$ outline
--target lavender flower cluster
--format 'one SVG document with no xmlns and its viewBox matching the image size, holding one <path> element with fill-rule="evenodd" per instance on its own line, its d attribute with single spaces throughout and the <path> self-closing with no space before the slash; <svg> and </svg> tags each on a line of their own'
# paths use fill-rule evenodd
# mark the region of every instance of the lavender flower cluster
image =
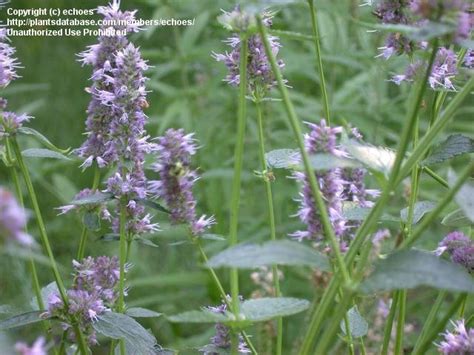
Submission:
<svg viewBox="0 0 474 355">
<path fill-rule="evenodd" d="M 364 180 L 366 172 L 364 169 L 335 168 L 322 172 L 315 172 L 322 196 L 326 204 L 329 218 L 335 233 L 340 242 L 341 250 L 345 250 L 351 239 L 351 232 L 353 228 L 343 215 L 343 206 L 345 202 L 351 202 L 360 207 L 370 207 L 374 203 L 368 198 L 377 196 L 378 191 L 365 188 Z M 317 207 L 315 199 L 311 191 L 309 180 L 305 172 L 295 171 L 292 177 L 301 183 L 300 199 L 300 209 L 296 214 L 306 226 L 305 230 L 295 232 L 289 235 L 300 241 L 306 239 L 320 242 L 323 238 L 323 228 L 320 212 Z M 325 120 L 321 120 L 320 124 L 306 123 L 311 130 L 305 136 L 306 151 L 310 154 L 324 153 L 343 158 L 347 154 L 337 143 L 338 134 L 342 133 L 342 127 L 331 127 L 326 124 Z"/>
<path fill-rule="evenodd" d="M 15 344 L 15 351 L 16 351 L 18 355 L 47 355 L 46 344 L 45 338 L 41 337 L 40 337 L 30 346 L 23 342 L 19 342 Z"/>
<path fill-rule="evenodd" d="M 378 3 L 374 12 L 383 24 L 408 25 L 422 28 L 436 22 L 443 26 L 452 26 L 454 30 L 443 37 L 443 46 L 439 47 L 428 80 L 430 87 L 436 89 L 455 90 L 452 80 L 458 73 L 458 68 L 459 57 L 448 47 L 453 43 L 458 44 L 470 38 L 474 25 L 474 14 L 470 12 L 468 2 L 461 0 L 383 0 Z M 399 32 L 388 34 L 384 46 L 380 48 L 382 52 L 378 55 L 387 59 L 394 55 L 408 54 L 411 58 L 417 48 L 423 50 L 427 48 L 427 41 L 416 41 Z M 413 81 L 417 76 L 426 71 L 427 63 L 422 60 L 415 60 L 409 64 L 404 73 L 393 76 L 391 80 L 397 84 Z M 473 49 L 468 49 L 462 64 L 468 68 L 472 68 Z"/>
<path fill-rule="evenodd" d="M 437 344 L 438 350 L 445 355 L 453 355 L 474 354 L 474 328 L 466 329 L 464 319 L 452 324 L 455 326 L 453 332 L 447 331 L 443 334 L 444 339 L 441 343 Z"/>
<path fill-rule="evenodd" d="M 77 341 L 71 325 L 71 317 L 77 321 L 81 330 L 87 337 L 89 344 L 93 345 L 97 343 L 96 334 L 92 326 L 92 322 L 96 320 L 98 316 L 107 310 L 113 308 L 114 304 L 118 297 L 117 287 L 120 275 L 119 270 L 119 263 L 117 257 L 111 257 L 102 256 L 95 258 L 89 257 L 82 260 L 82 262 L 73 261 L 74 273 L 74 281 L 72 287 L 67 292 L 68 300 L 69 304 L 67 310 L 57 291 L 51 293 L 48 299 L 48 307 L 44 317 L 58 317 L 62 322 L 62 329 L 67 332 L 69 340 L 73 342 Z"/>
<path fill-rule="evenodd" d="M 446 252 L 450 255 L 452 261 L 466 268 L 469 272 L 474 272 L 474 240 L 471 239 L 463 233 L 458 231 L 454 231 L 445 236 L 441 241 L 436 251 L 436 255 L 440 255 Z"/>
<path fill-rule="evenodd" d="M 204 347 L 200 351 L 205 355 L 215 355 L 230 351 L 231 347 L 231 329 L 225 325 L 218 322 L 215 327 L 215 335 L 211 339 L 211 343 Z M 225 314 L 227 311 L 227 305 L 224 303 L 220 305 L 215 307 L 207 307 L 208 310 L 214 313 L 219 314 Z M 239 336 L 238 354 L 246 354 L 250 352 L 242 336 Z"/>
<path fill-rule="evenodd" d="M 4 88 L 10 84 L 10 82 L 18 77 L 16 70 L 19 66 L 19 62 L 17 60 L 14 56 L 16 50 L 8 42 L 9 40 L 7 36 L 7 29 L 3 27 L 0 30 L 0 87 Z"/>
<path fill-rule="evenodd" d="M 261 91 L 264 93 L 276 85 L 275 77 L 268 59 L 266 55 L 263 43 L 260 35 L 252 35 L 246 40 L 248 48 L 247 71 L 247 78 L 250 92 Z M 224 41 L 231 47 L 231 51 L 223 54 L 213 53 L 213 56 L 216 60 L 224 63 L 229 71 L 225 81 L 234 87 L 240 85 L 240 60 L 241 38 L 238 33 Z M 225 12 L 224 14 L 227 18 L 232 19 L 239 18 L 241 23 L 246 23 L 250 22 L 250 18 L 237 7 L 230 13 Z M 276 57 L 281 46 L 278 37 L 274 36 L 268 36 L 273 55 Z M 265 12 L 262 16 L 262 20 L 265 26 L 271 27 L 273 14 Z M 276 62 L 280 68 L 284 68 L 284 63 L 281 59 Z"/>
<path fill-rule="evenodd" d="M 160 180 L 150 182 L 149 186 L 150 192 L 163 199 L 171 213 L 170 217 L 173 224 L 185 223 L 189 226 L 193 236 L 198 236 L 204 233 L 215 221 L 213 217 L 207 217 L 204 215 L 198 218 L 196 211 L 196 201 L 192 192 L 193 186 L 199 177 L 196 171 L 191 168 L 191 157 L 196 154 L 197 148 L 192 134 L 185 134 L 184 130 L 180 129 L 170 129 L 166 131 L 164 136 L 158 138 L 156 146 L 157 160 L 152 168 L 159 176 Z"/>
<path fill-rule="evenodd" d="M 145 83 L 147 79 L 143 73 L 149 68 L 141 56 L 139 49 L 129 42 L 124 34 L 140 31 L 134 18 L 135 12 L 126 11 L 122 12 L 119 8 L 120 2 L 115 0 L 106 7 L 100 6 L 96 12 L 104 16 L 104 23 L 117 29 L 116 36 L 99 36 L 99 43 L 91 46 L 80 55 L 82 63 L 93 66 L 92 85 L 88 90 L 91 94 L 91 101 L 87 110 L 88 116 L 86 124 L 88 138 L 76 152 L 85 159 L 83 166 L 88 167 L 95 161 L 99 168 L 115 164 L 116 172 L 108 179 L 106 191 L 126 205 L 126 231 L 130 236 L 158 230 L 158 225 L 153 223 L 150 216 L 138 201 L 146 197 L 146 179 L 144 171 L 145 154 L 151 152 L 153 145 L 149 143 L 144 127 L 147 119 L 143 109 L 147 107 Z M 120 204 L 117 204 L 116 215 L 113 219 L 113 228 L 116 233 L 119 229 L 119 216 Z"/>
<path fill-rule="evenodd" d="M 27 215 L 24 209 L 19 204 L 11 192 L 0 186 L 0 237 L 4 238 L 8 241 L 14 241 L 22 245 L 30 246 L 34 244 L 33 238 L 25 232 L 25 230 L 27 223 Z"/>
</svg>

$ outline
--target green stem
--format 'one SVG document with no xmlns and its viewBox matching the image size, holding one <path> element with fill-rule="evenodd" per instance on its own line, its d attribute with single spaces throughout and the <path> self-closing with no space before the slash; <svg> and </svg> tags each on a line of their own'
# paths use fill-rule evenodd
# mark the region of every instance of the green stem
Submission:
<svg viewBox="0 0 474 355">
<path fill-rule="evenodd" d="M 448 182 L 441 177 L 433 171 L 433 170 L 426 166 L 424 166 L 421 170 L 425 172 L 436 181 L 446 188 L 449 188 L 449 186 Z"/>
<path fill-rule="evenodd" d="M 420 355 L 425 354 L 427 350 L 432 343 L 436 338 L 445 328 L 449 320 L 456 312 L 467 296 L 467 294 L 460 294 L 456 299 L 444 316 L 439 322 L 431 327 L 428 332 L 424 340 L 419 347 L 418 351 L 411 353 L 414 355 Z"/>
<path fill-rule="evenodd" d="M 447 293 L 445 290 L 439 292 L 435 302 L 424 324 L 420 334 L 414 347 L 413 353 L 416 354 L 423 343 L 429 331 L 433 326 L 433 324 L 436 320 L 437 315 L 438 315 L 443 302 Z"/>
<path fill-rule="evenodd" d="M 245 134 L 246 122 L 246 104 L 247 82 L 247 66 L 248 48 L 247 37 L 241 34 L 240 63 L 240 74 L 239 95 L 237 137 L 235 148 L 234 159 L 234 176 L 232 186 L 232 191 L 230 215 L 230 229 L 229 238 L 230 246 L 236 245 L 238 241 L 238 227 L 240 199 L 241 181 L 241 175 L 243 164 L 243 158 Z M 232 268 L 230 271 L 231 295 L 232 311 L 237 318 L 239 311 L 239 288 L 238 269 Z"/>
<path fill-rule="evenodd" d="M 381 195 L 367 217 L 359 228 L 355 236 L 345 257 L 346 265 L 351 266 L 360 252 L 365 240 L 369 237 L 378 220 L 382 213 L 384 207 L 390 199 L 390 194 L 398 184 L 398 178 L 401 169 L 401 165 L 408 147 L 412 132 L 420 109 L 423 96 L 426 90 L 427 83 L 436 54 L 437 42 L 434 41 L 429 63 L 425 74 L 421 81 L 413 88 L 414 92 L 412 104 L 408 110 L 407 115 L 399 143 L 396 158 L 392 168 L 389 180 Z M 330 284 L 326 289 L 325 293 L 321 302 L 314 312 L 307 332 L 301 348 L 301 354 L 309 354 L 312 344 L 322 325 L 322 323 L 331 308 L 333 301 L 342 280 L 338 277 L 332 279 Z M 372 243 L 366 243 L 365 248 L 371 249 Z M 361 254 L 366 254 L 363 250 Z"/>
<path fill-rule="evenodd" d="M 474 163 L 470 163 L 463 171 L 458 178 L 455 184 L 448 192 L 432 211 L 427 215 L 413 232 L 411 236 L 403 241 L 399 248 L 407 248 L 413 245 L 414 242 L 421 236 L 425 229 L 429 227 L 433 223 L 436 218 L 442 211 L 451 201 L 467 179 L 470 177 L 474 170 Z"/>
<path fill-rule="evenodd" d="M 31 179 L 28 168 L 25 165 L 21 151 L 15 137 L 11 138 L 11 143 L 19 167 L 22 174 L 33 206 L 39 230 L 42 243 L 50 262 L 51 267 L 56 284 L 65 308 L 69 308 L 68 300 L 65 288 L 57 266 L 47 234 L 45 225 L 42 216 L 37 197 Z M 77 325 L 78 324 L 73 324 L 81 354 L 86 355 L 88 348 L 81 331 Z"/>
<path fill-rule="evenodd" d="M 208 270 L 215 284 L 218 289 L 222 299 L 226 304 L 229 309 L 231 309 L 231 304 L 223 287 L 216 273 L 212 267 L 207 266 L 208 262 L 208 258 L 201 244 L 199 237 L 191 237 L 192 242 L 197 246 L 202 259 Z M 250 340 L 247 334 L 242 330 L 241 334 L 248 346 L 252 353 L 252 354 L 257 355 L 257 351 Z"/>
<path fill-rule="evenodd" d="M 266 192 L 268 213 L 269 218 L 270 234 L 271 240 L 276 240 L 276 225 L 275 221 L 273 197 L 272 191 L 271 182 L 267 174 L 267 166 L 265 158 L 265 145 L 263 123 L 263 116 L 260 98 L 258 96 L 255 105 L 256 103 L 259 142 L 259 155 Z M 277 338 L 276 355 L 282 355 L 283 326 L 283 320 L 280 316 L 277 320 Z M 278 269 L 277 265 L 272 265 L 273 284 L 275 291 L 275 296 L 280 298 L 281 294 Z"/>
<path fill-rule="evenodd" d="M 405 289 L 399 291 L 399 313 L 397 323 L 397 328 L 395 344 L 395 355 L 404 354 L 403 347 L 403 339 L 405 322 L 406 308 L 407 295 L 407 291 Z"/>
<path fill-rule="evenodd" d="M 398 291 L 395 291 L 392 297 L 392 300 L 389 313 L 387 318 L 386 323 L 384 330 L 383 344 L 382 345 L 381 355 L 387 355 L 388 353 L 389 347 L 389 343 L 390 343 L 394 320 L 397 309 L 398 301 L 399 297 L 398 296 Z"/>
<path fill-rule="evenodd" d="M 126 230 L 127 212 L 125 203 L 122 201 L 120 201 L 120 215 L 119 219 L 120 227 L 119 226 L 120 236 L 119 254 L 120 256 L 119 287 L 118 312 L 123 313 L 125 309 L 125 303 L 124 299 L 125 293 L 125 271 L 126 257 L 127 241 Z M 125 344 L 122 338 L 120 341 L 120 354 L 125 355 Z"/>
<path fill-rule="evenodd" d="M 81 260 L 84 258 L 85 252 L 85 248 L 87 240 L 88 235 L 88 231 L 85 225 L 84 224 L 82 231 L 80 239 L 79 247 L 77 255 L 77 260 Z M 92 189 L 93 191 L 97 190 L 98 187 L 100 182 L 100 170 L 96 163 L 94 163 L 94 177 Z"/>
<path fill-rule="evenodd" d="M 298 118 L 293 105 L 289 97 L 288 91 L 285 85 L 279 68 L 277 65 L 267 37 L 265 28 L 260 17 L 257 18 L 259 32 L 264 44 L 266 54 L 270 62 L 272 69 L 277 81 L 287 115 L 301 154 L 306 174 L 309 181 L 312 194 L 314 196 L 318 211 L 320 213 L 326 239 L 330 245 L 333 253 L 335 254 L 337 269 L 341 273 L 344 284 L 348 286 L 351 282 L 347 268 L 343 260 L 339 245 L 330 221 L 326 207 L 307 153 L 305 147 L 303 137 Z"/>
<path fill-rule="evenodd" d="M 316 53 L 318 69 L 321 85 L 322 95 L 324 110 L 325 117 L 329 126 L 331 122 L 330 117 L 328 97 L 327 93 L 327 89 L 323 67 L 323 64 L 321 51 L 319 30 L 318 26 L 316 9 L 314 6 L 313 0 L 307 0 L 310 10 L 312 27 L 314 43 Z"/>
</svg>

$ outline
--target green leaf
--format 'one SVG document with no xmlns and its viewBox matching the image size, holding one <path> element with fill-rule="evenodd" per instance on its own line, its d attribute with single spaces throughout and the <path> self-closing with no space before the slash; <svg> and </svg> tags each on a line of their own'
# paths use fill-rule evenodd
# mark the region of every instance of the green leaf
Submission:
<svg viewBox="0 0 474 355">
<path fill-rule="evenodd" d="M 354 140 L 349 139 L 344 142 L 343 145 L 351 156 L 363 164 L 368 168 L 375 171 L 383 173 L 387 178 L 394 163 L 396 155 L 394 151 L 384 147 L 379 147 L 368 144 L 363 144 L 358 142 Z"/>
<path fill-rule="evenodd" d="M 207 309 L 203 309 L 199 311 L 190 311 L 168 317 L 171 322 L 182 323 L 220 323 L 238 325 L 265 321 L 279 317 L 289 316 L 306 310 L 310 304 L 307 300 L 293 298 L 279 297 L 277 298 L 265 298 L 253 299 L 245 301 L 240 304 L 240 312 L 238 321 L 230 311 L 223 314 L 219 313 L 215 313 Z"/>
<path fill-rule="evenodd" d="M 359 338 L 365 336 L 368 332 L 368 324 L 366 320 L 361 316 L 356 305 L 347 311 L 347 315 L 349 326 L 349 328 L 352 338 Z M 340 324 L 340 327 L 343 333 L 346 335 L 346 325 L 343 319 Z"/>
<path fill-rule="evenodd" d="M 41 148 L 30 148 L 32 149 L 27 149 L 21 152 L 24 157 L 33 158 L 47 158 L 71 161 L 71 159 L 61 153 L 52 150 Z"/>
<path fill-rule="evenodd" d="M 83 205 L 95 205 L 103 203 L 108 201 L 113 200 L 113 195 L 108 193 L 96 192 L 95 194 L 91 195 L 78 199 L 74 199 L 71 203 L 71 204 L 80 206 Z"/>
<path fill-rule="evenodd" d="M 436 203 L 429 201 L 420 201 L 415 203 L 413 210 L 413 217 L 412 224 L 415 224 L 419 222 L 424 215 L 432 210 L 436 207 Z M 408 207 L 403 209 L 400 212 L 400 217 L 402 221 L 403 222 L 407 222 L 408 220 L 409 209 Z"/>
<path fill-rule="evenodd" d="M 115 241 L 119 241 L 120 239 L 120 235 L 116 233 L 107 233 L 107 234 L 100 236 L 97 240 L 101 241 L 110 242 Z"/>
<path fill-rule="evenodd" d="M 242 302 L 240 309 L 245 318 L 244 319 L 256 322 L 265 321 L 279 317 L 289 316 L 303 311 L 309 308 L 310 304 L 307 300 L 283 297 L 278 297 L 274 298 L 264 298 L 252 299 Z"/>
<path fill-rule="evenodd" d="M 151 334 L 136 321 L 132 318 L 124 314 L 109 312 L 105 312 L 99 316 L 97 321 L 93 322 L 93 328 L 99 333 L 107 337 L 114 339 L 124 339 L 127 347 L 131 352 L 133 354 L 141 354 L 148 355 L 155 354 L 155 348 L 157 344 L 155 337 Z"/>
<path fill-rule="evenodd" d="M 52 143 L 43 135 L 39 132 L 29 127 L 22 127 L 18 129 L 19 132 L 26 135 L 30 135 L 34 137 L 41 143 L 49 149 L 62 154 L 65 154 L 69 152 L 69 149 L 61 149 L 57 147 Z"/>
<path fill-rule="evenodd" d="M 440 163 L 460 155 L 474 152 L 474 140 L 470 138 L 460 134 L 455 134 L 447 137 L 447 139 L 435 147 L 430 155 L 425 159 L 420 164 L 426 166 Z"/>
<path fill-rule="evenodd" d="M 387 259 L 381 260 L 377 263 L 373 272 L 361 285 L 361 290 L 366 293 L 399 289 L 409 289 L 421 286 L 426 286 L 458 292 L 463 292 L 474 293 L 474 281 L 467 271 L 460 266 L 449 261 L 440 258 L 431 253 L 413 249 L 400 251 L 389 255 Z"/>
<path fill-rule="evenodd" d="M 207 233 L 202 235 L 198 238 L 208 240 L 220 241 L 224 241 L 227 239 L 223 236 L 218 234 L 213 234 Z"/>
<path fill-rule="evenodd" d="M 265 154 L 266 163 L 269 168 L 291 168 L 297 166 L 299 163 L 299 151 L 294 149 L 278 149 L 269 152 Z"/>
<path fill-rule="evenodd" d="M 269 241 L 263 244 L 242 244 L 225 250 L 214 256 L 208 261 L 207 265 L 212 268 L 227 267 L 231 267 L 245 269 L 250 269 L 262 266 L 275 264 L 284 265 L 302 265 L 309 266 L 326 271 L 330 270 L 328 259 L 325 255 L 317 252 L 311 248 L 300 243 L 286 240 L 281 240 L 277 241 Z"/>
<path fill-rule="evenodd" d="M 342 213 L 345 219 L 349 220 L 358 221 L 362 221 L 367 218 L 371 211 L 371 207 L 359 207 L 356 203 L 349 201 L 345 201 L 347 202 L 343 202 L 342 209 Z M 387 214 L 383 214 L 380 218 L 380 220 L 386 221 L 399 222 L 399 219 L 394 217 Z"/>
<path fill-rule="evenodd" d="M 0 322 L 0 331 L 1 331 L 18 327 L 39 322 L 43 320 L 40 316 L 46 311 L 37 310 L 39 311 L 32 311 L 17 315 L 14 316 L 1 321 Z"/>
<path fill-rule="evenodd" d="M 170 214 L 171 212 L 163 206 L 155 201 L 148 199 L 141 199 L 143 200 L 138 200 L 139 203 L 147 207 L 153 208 L 153 209 Z"/>
<path fill-rule="evenodd" d="M 467 218 L 472 222 L 474 222 L 474 179 L 468 179 L 464 184 L 459 190 L 455 197 L 455 200 L 464 213 Z M 450 169 L 448 172 L 448 184 L 451 186 L 455 185 L 456 181 L 457 181 L 457 177 L 454 171 Z"/>
<path fill-rule="evenodd" d="M 462 210 L 463 209 L 457 209 L 444 217 L 441 223 L 446 226 L 453 227 L 460 227 L 469 226 L 473 224 L 466 216 Z"/>
<path fill-rule="evenodd" d="M 88 230 L 92 231 L 96 231 L 100 229 L 101 225 L 99 215 L 95 212 L 85 212 L 82 220 L 84 225 Z"/>
<path fill-rule="evenodd" d="M 138 307 L 131 307 L 133 308 L 128 308 L 126 311 L 126 315 L 136 318 L 154 318 L 159 317 L 163 314 L 144 308 Z"/>
<path fill-rule="evenodd" d="M 338 157 L 330 154 L 320 153 L 318 154 L 310 155 L 309 160 L 310 158 L 310 163 L 313 169 L 318 170 L 328 170 L 336 168 L 350 168 L 359 167 L 362 165 L 358 161 L 340 157 Z M 301 163 L 300 165 L 300 169 L 304 169 Z"/>
<path fill-rule="evenodd" d="M 408 37 L 416 41 L 427 41 L 437 37 L 443 36 L 443 35 L 454 32 L 456 28 L 450 24 L 430 21 L 428 21 L 416 30 L 407 34 Z"/>
<path fill-rule="evenodd" d="M 222 323 L 229 322 L 230 318 L 225 314 L 215 313 L 206 309 L 198 311 L 198 310 L 189 311 L 185 312 L 175 315 L 167 317 L 169 321 L 176 323 Z"/>
</svg>

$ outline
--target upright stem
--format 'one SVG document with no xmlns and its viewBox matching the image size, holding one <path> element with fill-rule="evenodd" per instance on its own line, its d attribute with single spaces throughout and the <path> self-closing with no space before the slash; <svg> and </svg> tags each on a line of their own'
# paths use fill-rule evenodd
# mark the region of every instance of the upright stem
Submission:
<svg viewBox="0 0 474 355">
<path fill-rule="evenodd" d="M 248 47 L 247 38 L 244 33 L 240 39 L 240 70 L 239 97 L 238 114 L 237 133 L 234 157 L 234 175 L 232 187 L 232 191 L 230 215 L 230 229 L 229 238 L 230 246 L 236 245 L 238 241 L 238 227 L 240 199 L 241 181 L 241 175 L 243 163 L 243 157 L 246 121 L 246 105 L 247 83 L 247 67 Z M 238 269 L 232 268 L 230 271 L 231 293 L 231 299 L 232 311 L 237 318 L 239 311 L 239 290 Z M 234 344 L 231 349 L 236 349 Z"/>
<path fill-rule="evenodd" d="M 298 118 L 288 94 L 288 91 L 283 81 L 281 73 L 271 49 L 261 18 L 257 17 L 259 32 L 264 44 L 266 54 L 270 62 L 274 74 L 276 78 L 283 101 L 287 115 L 301 154 L 306 174 L 309 180 L 311 191 L 316 203 L 319 213 L 320 213 L 326 239 L 330 245 L 335 257 L 335 263 L 339 272 L 341 273 L 344 284 L 349 286 L 350 282 L 350 277 L 346 266 L 344 263 L 338 242 L 331 224 L 326 206 L 324 201 L 306 150 Z"/>
<path fill-rule="evenodd" d="M 265 158 L 265 145 L 263 123 L 263 116 L 260 98 L 256 97 L 256 104 L 259 139 L 259 155 L 266 192 L 268 211 L 271 240 L 276 240 L 276 225 L 275 221 L 273 197 L 272 191 L 271 182 L 267 175 L 267 166 Z M 280 316 L 277 320 L 277 339 L 276 354 L 281 355 L 282 351 L 283 327 L 283 320 Z M 278 271 L 277 265 L 272 265 L 273 284 L 275 291 L 275 296 L 279 298 L 281 294 Z"/>
<path fill-rule="evenodd" d="M 41 289 L 35 263 L 32 255 L 30 255 L 29 262 L 29 268 L 31 272 L 33 289 L 36 297 L 39 309 L 41 310 L 45 309 L 45 307 L 41 293 Z M 16 191 L 16 195 L 20 203 L 21 207 L 25 208 L 24 207 L 24 202 L 21 188 L 20 179 L 18 175 L 17 168 L 16 166 L 12 166 L 11 169 L 12 177 Z M 8 137 L 6 140 L 6 152 L 8 160 L 12 161 L 13 159 L 11 149 L 10 139 Z M 25 226 L 25 231 L 26 233 L 27 226 Z"/>
<path fill-rule="evenodd" d="M 392 302 L 384 330 L 384 334 L 382 346 L 381 355 L 386 355 L 388 354 L 390 339 L 391 341 L 391 337 L 393 325 L 394 320 L 397 309 L 398 301 L 399 297 L 398 296 L 398 291 L 395 291 L 392 298 Z"/>
<path fill-rule="evenodd" d="M 40 233 L 40 237 L 44 248 L 49 259 L 54 278 L 64 305 L 67 310 L 69 307 L 68 300 L 65 287 L 59 272 L 52 250 L 47 234 L 45 225 L 42 216 L 41 211 L 28 169 L 25 165 L 21 151 L 15 137 L 11 138 L 11 143 L 19 167 L 22 174 L 31 200 L 35 214 Z M 87 346 L 82 333 L 78 325 L 74 322 L 73 326 L 78 342 L 80 352 L 84 355 L 87 355 Z"/>
<path fill-rule="evenodd" d="M 355 236 L 345 257 L 346 265 L 351 266 L 364 245 L 364 241 L 369 237 L 390 197 L 391 192 L 398 185 L 402 162 L 406 152 L 421 105 L 422 99 L 426 90 L 427 82 L 437 50 L 436 39 L 432 44 L 432 51 L 429 63 L 426 72 L 424 76 L 414 89 L 414 99 L 408 111 L 398 147 L 395 161 L 392 168 L 388 183 L 384 189 L 376 204 L 371 210 L 368 216 L 359 228 Z M 301 354 L 309 354 L 313 342 L 321 327 L 322 323 L 331 307 L 341 282 L 341 278 L 333 278 L 330 284 L 327 288 L 320 304 L 313 313 L 309 328 L 302 345 L 301 350 Z M 372 243 L 366 243 L 365 248 L 371 249 Z M 366 266 L 361 264 L 358 269 Z M 361 254 L 366 254 L 363 250 Z M 350 297 L 349 293 L 346 297 Z"/>
<path fill-rule="evenodd" d="M 324 110 L 325 117 L 329 126 L 331 122 L 330 117 L 329 106 L 325 76 L 324 74 L 322 57 L 320 45 L 320 38 L 318 25 L 317 18 L 316 8 L 314 6 L 313 0 L 307 0 L 310 10 L 312 27 L 314 43 L 316 52 L 318 69 L 320 79 Z"/>
<path fill-rule="evenodd" d="M 120 233 L 119 252 L 120 256 L 119 281 L 119 291 L 118 308 L 118 312 L 123 313 L 125 309 L 125 303 L 124 299 L 125 289 L 125 275 L 126 253 L 127 246 L 126 229 L 127 214 L 125 202 L 120 201 L 120 214 L 119 221 L 120 225 L 119 229 Z M 120 342 L 120 354 L 125 355 L 125 347 L 123 338 Z"/>
<path fill-rule="evenodd" d="M 77 255 L 77 260 L 81 260 L 84 258 L 86 242 L 87 242 L 88 232 L 87 228 L 84 224 L 82 231 L 80 239 L 79 247 Z M 94 163 L 94 177 L 92 189 L 93 191 L 97 190 L 98 187 L 100 182 L 100 170 L 97 164 L 98 163 Z"/>
</svg>

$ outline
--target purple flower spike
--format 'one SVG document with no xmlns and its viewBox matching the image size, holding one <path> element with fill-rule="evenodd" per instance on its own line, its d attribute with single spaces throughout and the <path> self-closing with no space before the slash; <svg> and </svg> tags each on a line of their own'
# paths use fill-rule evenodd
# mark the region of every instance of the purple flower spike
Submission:
<svg viewBox="0 0 474 355">
<path fill-rule="evenodd" d="M 171 212 L 171 219 L 172 223 L 177 224 L 184 223 L 190 226 L 192 234 L 196 236 L 203 234 L 215 221 L 213 217 L 206 218 L 204 215 L 198 218 L 196 212 L 196 201 L 192 191 L 194 183 L 198 180 L 198 175 L 196 171 L 191 168 L 191 159 L 198 149 L 192 134 L 185 134 L 183 130 L 168 129 L 164 136 L 160 137 L 156 146 L 157 161 L 152 167 L 154 171 L 158 173 L 160 180 L 156 181 L 151 181 L 149 185 L 150 191 L 157 196 L 164 199 L 168 208 Z"/>
<path fill-rule="evenodd" d="M 4 136 L 8 134 L 13 134 L 17 132 L 19 128 L 21 128 L 25 122 L 29 122 L 32 117 L 25 114 L 21 114 L 19 115 L 13 112 L 5 112 L 0 113 L 0 140 Z"/>
<path fill-rule="evenodd" d="M 23 245 L 32 246 L 34 243 L 33 237 L 24 232 L 27 224 L 27 215 L 24 209 L 19 205 L 17 201 L 11 193 L 2 187 L 0 187 L 0 237 L 3 237 L 7 240 L 14 241 Z"/>
<path fill-rule="evenodd" d="M 100 6 L 96 11 L 104 17 L 103 31 L 112 27 L 117 35 L 113 36 L 102 36 L 98 38 L 99 43 L 89 46 L 87 50 L 79 55 L 81 64 L 93 66 L 92 86 L 86 90 L 92 95 L 87 111 L 86 131 L 87 139 L 77 152 L 81 157 L 85 159 L 83 167 L 90 167 L 95 160 L 101 169 L 117 158 L 110 149 L 110 125 L 116 114 L 112 106 L 104 103 L 103 98 L 108 96 L 112 98 L 116 95 L 114 88 L 110 81 L 110 75 L 116 64 L 116 53 L 125 48 L 129 43 L 126 34 L 139 31 L 135 21 L 135 12 L 122 12 L 119 8 L 120 1 L 115 0 L 107 6 Z"/>
<path fill-rule="evenodd" d="M 451 332 L 447 331 L 443 334 L 444 340 L 439 344 L 437 344 L 438 350 L 445 355 L 455 355 L 474 354 L 474 328 L 466 328 L 464 320 L 460 320 L 453 324 L 455 329 Z"/>
<path fill-rule="evenodd" d="M 18 78 L 16 71 L 17 68 L 19 68 L 19 63 L 16 58 L 13 57 L 16 51 L 14 47 L 9 44 L 9 40 L 7 36 L 7 28 L 0 28 L 0 87 L 4 88 L 9 85 L 12 80 Z"/>
<path fill-rule="evenodd" d="M 27 345 L 27 344 L 23 342 L 19 342 L 15 344 L 15 351 L 16 351 L 18 355 L 47 355 L 47 352 L 45 344 L 46 343 L 45 338 L 41 337 L 37 339 L 36 340 L 31 347 Z"/>
<path fill-rule="evenodd" d="M 247 74 L 250 91 L 254 91 L 258 89 L 265 91 L 270 89 L 277 84 L 268 59 L 265 53 L 265 49 L 260 35 L 252 35 L 247 39 L 248 53 Z M 240 57 L 241 41 L 239 35 L 235 35 L 225 41 L 231 48 L 231 52 L 226 52 L 223 54 L 213 53 L 212 56 L 218 61 L 224 62 L 229 72 L 224 81 L 228 83 L 232 86 L 238 86 L 240 82 Z M 273 55 L 276 57 L 281 46 L 278 37 L 272 36 L 268 36 L 268 38 Z M 268 27 L 272 24 L 272 14 L 263 13 L 263 24 Z M 230 17 L 240 17 L 244 16 L 240 8 L 236 8 L 232 13 L 225 13 Z M 284 62 L 278 59 L 277 63 L 280 68 L 284 68 Z"/>
</svg>

